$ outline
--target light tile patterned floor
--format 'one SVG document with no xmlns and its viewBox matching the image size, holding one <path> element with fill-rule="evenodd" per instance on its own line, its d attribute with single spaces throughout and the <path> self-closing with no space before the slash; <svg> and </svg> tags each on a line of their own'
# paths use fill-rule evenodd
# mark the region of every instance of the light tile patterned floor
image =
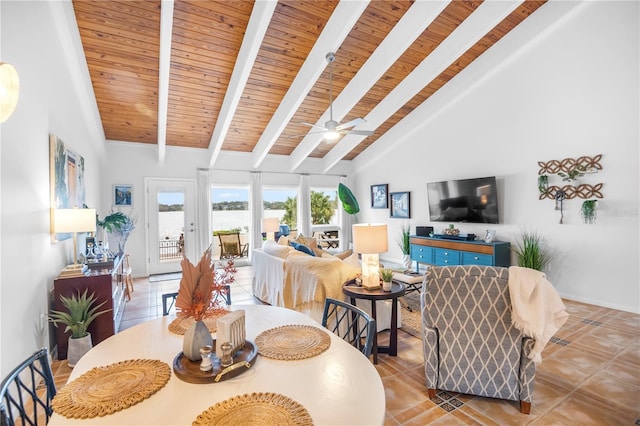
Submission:
<svg viewBox="0 0 640 426">
<path fill-rule="evenodd" d="M 521 415 L 516 402 L 497 400 L 443 392 L 433 401 L 428 398 L 424 382 L 424 365 L 421 341 L 405 332 L 399 331 L 398 356 L 392 357 L 382 354 L 376 367 L 384 384 L 386 396 L 386 425 L 470 425 L 640 425 L 640 315 L 565 300 L 571 317 L 545 349 L 542 362 L 537 369 L 534 396 L 530 415 Z M 123 329 L 162 315 L 162 293 L 178 290 L 179 281 L 164 281 L 151 283 L 146 279 L 136 279 L 131 301 L 127 303 L 121 327 Z M 251 284 L 252 267 L 239 267 L 232 289 L 232 303 L 237 304 L 260 304 L 252 295 Z M 53 366 L 57 387 L 63 387 L 71 370 L 64 361 L 55 361 Z M 380 335 L 382 345 L 388 338 L 388 331 Z"/>
</svg>

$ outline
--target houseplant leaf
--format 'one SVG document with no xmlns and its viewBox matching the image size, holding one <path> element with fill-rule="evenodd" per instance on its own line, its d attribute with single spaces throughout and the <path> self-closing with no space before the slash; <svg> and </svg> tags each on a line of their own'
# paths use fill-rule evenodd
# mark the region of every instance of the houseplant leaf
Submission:
<svg viewBox="0 0 640 426">
<path fill-rule="evenodd" d="M 338 195 L 341 202 L 346 213 L 351 214 L 355 214 L 359 212 L 359 205 L 356 198 L 351 191 L 345 184 L 339 183 L 338 190 Z"/>
</svg>

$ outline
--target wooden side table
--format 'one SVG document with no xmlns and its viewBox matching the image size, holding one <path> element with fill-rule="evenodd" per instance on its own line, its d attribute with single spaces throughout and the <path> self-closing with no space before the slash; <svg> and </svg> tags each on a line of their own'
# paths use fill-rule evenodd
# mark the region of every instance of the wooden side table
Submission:
<svg viewBox="0 0 640 426">
<path fill-rule="evenodd" d="M 405 294 L 405 286 L 393 281 L 391 291 L 384 291 L 380 288 L 372 290 L 368 290 L 363 287 L 356 285 L 352 283 L 348 283 L 343 286 L 343 293 L 350 298 L 350 303 L 356 305 L 356 299 L 371 300 L 371 317 L 377 321 L 376 314 L 376 302 L 380 300 L 392 300 L 391 324 L 390 329 L 390 340 L 388 346 L 377 346 L 377 332 L 374 336 L 373 349 L 372 349 L 374 364 L 377 364 L 377 356 L 378 352 L 388 354 L 392 356 L 397 356 L 397 312 L 398 298 Z"/>
</svg>

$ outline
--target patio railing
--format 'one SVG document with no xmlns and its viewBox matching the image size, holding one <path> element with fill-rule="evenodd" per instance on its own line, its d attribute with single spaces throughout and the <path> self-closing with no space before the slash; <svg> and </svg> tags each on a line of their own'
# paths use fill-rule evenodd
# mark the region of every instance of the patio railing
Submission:
<svg viewBox="0 0 640 426">
<path fill-rule="evenodd" d="M 167 239 L 159 241 L 159 260 L 165 260 L 178 259 L 182 258 L 183 242 L 181 239 Z"/>
</svg>

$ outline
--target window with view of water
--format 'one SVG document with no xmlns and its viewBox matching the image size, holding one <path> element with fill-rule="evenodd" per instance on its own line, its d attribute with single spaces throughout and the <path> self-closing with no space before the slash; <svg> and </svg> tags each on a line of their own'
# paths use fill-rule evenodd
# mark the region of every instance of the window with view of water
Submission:
<svg viewBox="0 0 640 426">
<path fill-rule="evenodd" d="M 184 202 L 185 194 L 182 192 L 166 191 L 157 191 L 158 206 L 159 248 L 159 259 L 163 260 L 180 258 L 182 255 L 184 232 Z"/>
<path fill-rule="evenodd" d="M 211 191 L 212 209 L 212 227 L 214 231 L 239 231 L 245 234 L 249 229 L 250 220 L 249 213 L 249 189 L 242 187 L 213 187 Z"/>
<path fill-rule="evenodd" d="M 297 229 L 297 189 L 284 189 L 264 188 L 262 196 L 263 196 L 264 214 L 265 217 L 277 217 L 280 224 L 285 224 L 289 225 L 290 229 Z"/>
</svg>

